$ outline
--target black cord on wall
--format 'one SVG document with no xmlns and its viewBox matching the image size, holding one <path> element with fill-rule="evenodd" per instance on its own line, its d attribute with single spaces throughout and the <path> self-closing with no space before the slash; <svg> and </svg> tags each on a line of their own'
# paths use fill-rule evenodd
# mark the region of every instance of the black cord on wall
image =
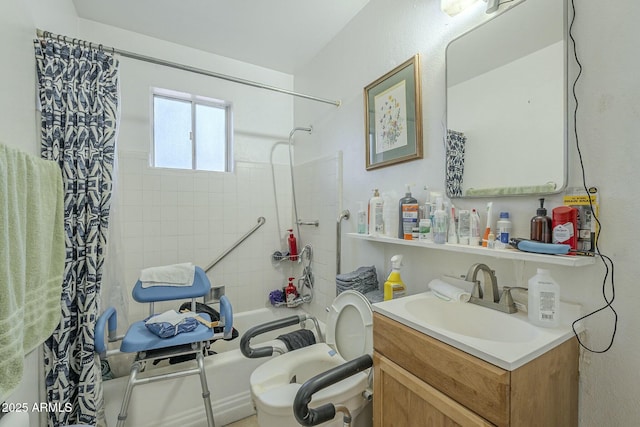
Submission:
<svg viewBox="0 0 640 427">
<path fill-rule="evenodd" d="M 569 35 L 572 40 L 575 60 L 578 66 L 578 73 L 573 83 L 572 90 L 575 105 L 573 117 L 574 119 L 574 133 L 577 151 L 581 169 L 583 187 L 589 198 L 590 209 L 597 224 L 597 231 L 594 243 L 594 249 L 596 254 L 602 262 L 605 268 L 605 272 L 602 284 L 602 293 L 605 303 L 605 305 L 579 318 L 572 323 L 572 329 L 580 345 L 585 349 L 594 353 L 604 353 L 611 349 L 613 344 L 617 329 L 618 315 L 612 304 L 615 298 L 614 263 L 612 259 L 601 252 L 598 245 L 599 236 L 602 231 L 602 227 L 591 200 L 589 189 L 586 183 L 586 174 L 579 142 L 577 124 L 578 100 L 576 92 L 576 87 L 579 79 L 582 73 L 583 68 L 577 54 L 576 40 L 573 35 L 573 27 L 575 20 L 576 11 L 574 0 L 571 0 L 572 10 L 573 14 L 569 29 Z M 603 350 L 597 350 L 590 348 L 583 343 L 576 329 L 576 324 L 580 321 L 608 309 L 613 313 L 614 319 L 613 330 L 609 344 Z M 611 297 L 606 296 L 607 281 L 610 275 L 610 279 Z"/>
</svg>

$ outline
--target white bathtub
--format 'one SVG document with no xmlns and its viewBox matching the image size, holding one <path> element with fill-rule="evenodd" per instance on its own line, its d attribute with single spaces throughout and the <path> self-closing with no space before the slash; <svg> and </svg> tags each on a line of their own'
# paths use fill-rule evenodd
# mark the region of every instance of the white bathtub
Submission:
<svg viewBox="0 0 640 427">
<path fill-rule="evenodd" d="M 231 341 L 216 341 L 211 348 L 219 354 L 205 357 L 205 364 L 216 426 L 220 427 L 251 415 L 255 413 L 249 392 L 249 377 L 255 368 L 271 358 L 248 359 L 244 357 L 239 349 L 240 338 L 249 328 L 279 318 L 291 316 L 303 311 L 284 308 L 264 308 L 255 310 L 234 314 L 234 327 L 239 331 L 239 337 Z M 133 390 L 126 423 L 126 427 L 203 427 L 207 425 L 198 374 L 185 377 L 136 386 Z M 104 382 L 105 415 L 109 426 L 115 425 L 128 378 L 124 376 Z M 298 329 L 298 325 L 258 336 L 250 342 L 254 348 L 258 343 L 270 341 L 280 334 Z M 177 370 L 177 365 L 169 366 L 151 368 L 157 373 L 159 369 L 169 372 Z M 193 367 L 197 364 L 193 361 L 180 364 Z M 313 322 L 307 321 L 307 328 L 313 329 Z M 140 373 L 139 379 L 145 375 Z"/>
</svg>

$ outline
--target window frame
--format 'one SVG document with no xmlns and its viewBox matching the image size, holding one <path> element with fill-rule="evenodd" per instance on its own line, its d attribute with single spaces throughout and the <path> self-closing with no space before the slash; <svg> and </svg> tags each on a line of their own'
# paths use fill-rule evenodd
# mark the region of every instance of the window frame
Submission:
<svg viewBox="0 0 640 427">
<path fill-rule="evenodd" d="M 224 172 L 233 172 L 233 110 L 231 102 L 197 95 L 155 88 L 152 92 L 150 101 L 151 107 L 151 136 L 150 167 L 160 169 L 170 169 L 183 171 Z M 155 111 L 155 101 L 156 97 L 178 102 L 185 102 L 190 104 L 191 124 L 190 134 L 191 148 L 191 169 L 177 168 L 156 165 Z M 225 116 L 225 136 L 224 147 L 225 153 L 224 170 L 197 169 L 197 164 L 196 149 L 197 145 L 196 134 L 196 105 L 200 105 L 224 110 Z"/>
</svg>

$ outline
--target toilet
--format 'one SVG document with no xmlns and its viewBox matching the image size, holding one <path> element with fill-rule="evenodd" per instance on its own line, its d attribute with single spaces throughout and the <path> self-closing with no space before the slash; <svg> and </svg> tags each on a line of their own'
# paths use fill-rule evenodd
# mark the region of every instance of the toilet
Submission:
<svg viewBox="0 0 640 427">
<path fill-rule="evenodd" d="M 319 343 L 286 353 L 270 360 L 259 366 L 250 377 L 251 394 L 256 408 L 258 421 L 260 427 L 298 427 L 292 408 L 295 395 L 302 384 L 309 379 L 321 373 L 365 354 L 373 354 L 373 324 L 371 304 L 361 293 L 349 290 L 337 296 L 329 309 L 326 326 L 326 343 Z M 326 403 L 340 404 L 346 406 L 352 414 L 352 426 L 372 426 L 372 412 L 370 400 L 365 396 L 370 395 L 369 370 L 356 374 L 315 393 L 308 407 L 313 408 Z M 321 425 L 326 426 L 343 426 L 342 414 L 338 413 L 333 420 Z"/>
</svg>

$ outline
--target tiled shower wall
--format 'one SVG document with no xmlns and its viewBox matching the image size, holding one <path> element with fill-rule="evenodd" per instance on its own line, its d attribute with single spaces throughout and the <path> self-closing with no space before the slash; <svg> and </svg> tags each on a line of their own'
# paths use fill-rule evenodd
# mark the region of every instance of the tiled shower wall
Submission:
<svg viewBox="0 0 640 427">
<path fill-rule="evenodd" d="M 191 262 L 202 267 L 208 265 L 255 225 L 261 215 L 267 222 L 213 268 L 208 275 L 213 285 L 225 285 L 226 294 L 232 302 L 235 311 L 242 311 L 263 307 L 267 300 L 268 290 L 275 288 L 283 281 L 282 267 L 271 264 L 271 253 L 280 247 L 284 231 L 291 222 L 291 191 L 288 165 L 274 165 L 263 163 L 237 162 L 234 173 L 222 173 L 150 168 L 146 152 L 120 151 L 119 159 L 117 212 L 111 226 L 120 233 L 114 239 L 123 243 L 110 262 L 123 272 L 113 280 L 124 282 L 123 293 L 128 296 L 142 268 L 185 262 Z M 141 304 L 129 303 L 129 312 L 132 320 L 144 316 L 146 307 L 138 308 Z"/>
<path fill-rule="evenodd" d="M 286 249 L 286 231 L 292 225 L 291 185 L 288 165 L 251 162 L 236 162 L 234 173 L 222 173 L 150 168 L 146 152 L 122 151 L 118 155 L 117 194 L 111 227 L 114 250 L 110 250 L 107 269 L 115 272 L 104 281 L 104 295 L 121 295 L 128 304 L 129 318 L 135 320 L 145 317 L 147 306 L 128 301 L 133 286 L 142 268 L 185 262 L 205 267 L 254 226 L 261 215 L 267 222 L 213 268 L 208 275 L 213 285 L 223 285 L 236 313 L 267 306 L 269 292 L 285 285 L 287 276 L 299 277 L 301 269 L 298 263 L 272 263 L 272 251 Z M 299 249 L 308 243 L 312 244 L 316 299 L 308 309 L 324 319 L 324 309 L 335 296 L 335 226 L 338 213 L 338 186 L 340 155 L 297 165 L 294 172 L 299 216 L 302 220 L 319 220 L 319 226 L 300 226 Z"/>
</svg>

